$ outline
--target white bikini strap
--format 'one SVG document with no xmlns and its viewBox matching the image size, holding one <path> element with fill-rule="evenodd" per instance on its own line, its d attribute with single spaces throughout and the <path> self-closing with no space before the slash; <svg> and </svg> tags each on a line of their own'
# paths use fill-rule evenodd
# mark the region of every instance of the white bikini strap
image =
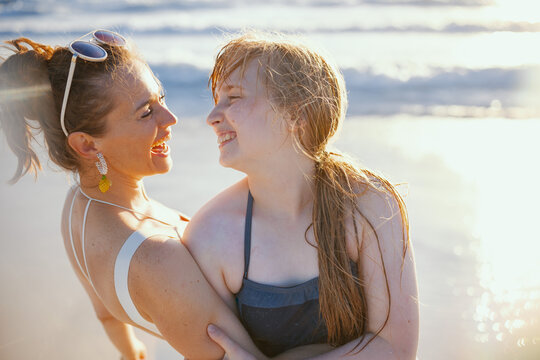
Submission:
<svg viewBox="0 0 540 360">
<path fill-rule="evenodd" d="M 125 312 L 132 322 L 140 326 L 157 335 L 160 333 L 155 324 L 148 321 L 142 317 L 136 308 L 130 295 L 128 285 L 129 266 L 132 258 L 139 246 L 148 238 L 157 234 L 144 229 L 144 221 L 143 226 L 128 237 L 122 246 L 116 258 L 114 269 L 114 284 L 118 299 Z M 89 197 L 79 186 L 78 191 L 89 200 L 84 213 L 81 242 L 82 246 L 84 263 L 88 276 L 86 276 L 78 259 L 75 253 L 75 257 L 81 271 L 93 287 L 94 286 L 91 280 L 86 260 L 84 246 L 84 238 L 86 219 L 90 203 L 93 201 L 117 207 L 143 216 L 151 218 L 159 222 L 172 226 L 166 222 L 149 216 L 141 212 L 113 203 Z M 180 238 L 188 222 L 181 221 L 179 226 L 174 227 Z M 70 230 L 70 234 L 73 250 L 74 248 Z M 71 210 L 70 212 L 70 227 L 71 225 Z"/>
<path fill-rule="evenodd" d="M 81 240 L 81 245 L 84 265 L 87 272 L 85 272 L 78 258 L 77 254 L 75 250 L 73 238 L 72 233 L 72 215 L 75 199 L 78 191 L 82 192 L 79 187 L 74 194 L 70 208 L 69 217 L 68 223 L 69 229 L 70 240 L 74 257 L 77 263 L 82 274 L 88 281 L 94 290 L 95 293 L 98 294 L 93 283 L 91 279 L 90 274 L 87 263 L 85 253 L 85 228 L 87 215 L 92 199 L 89 198 L 85 210 L 83 218 Z"/>
<path fill-rule="evenodd" d="M 87 199 L 101 203 L 113 206 L 132 212 L 157 221 L 170 226 L 175 226 L 169 223 L 159 219 L 157 219 L 146 214 L 142 212 L 126 207 L 113 203 L 98 199 L 91 197 L 84 192 L 80 187 L 79 190 Z"/>
<path fill-rule="evenodd" d="M 91 278 L 86 258 L 85 251 L 85 233 L 86 221 L 89 208 L 92 201 L 91 199 L 90 199 L 87 204 L 84 213 L 82 226 L 81 243 L 82 251 L 84 264 L 86 269 L 87 279 L 89 281 L 95 292 L 97 295 L 97 292 L 91 279 Z"/>
<path fill-rule="evenodd" d="M 75 250 L 73 238 L 72 233 L 72 213 L 76 196 L 80 189 L 78 187 L 77 189 L 73 196 L 70 208 L 68 224 L 68 227 L 71 245 L 72 247 L 73 255 L 81 272 L 85 278 L 87 278 L 79 261 L 77 254 Z"/>
<path fill-rule="evenodd" d="M 124 310 L 131 321 L 148 330 L 157 334 L 160 333 L 156 326 L 142 317 L 136 308 L 129 293 L 128 282 L 129 269 L 131 260 L 137 249 L 146 239 L 155 234 L 139 229 L 130 235 L 124 243 L 117 256 L 114 269 L 114 282 L 117 295 L 119 301 Z"/>
<path fill-rule="evenodd" d="M 178 225 L 174 227 L 175 230 L 177 234 L 179 239 L 182 239 L 183 235 L 184 232 L 187 226 L 188 222 L 186 221 L 180 221 Z"/>
</svg>

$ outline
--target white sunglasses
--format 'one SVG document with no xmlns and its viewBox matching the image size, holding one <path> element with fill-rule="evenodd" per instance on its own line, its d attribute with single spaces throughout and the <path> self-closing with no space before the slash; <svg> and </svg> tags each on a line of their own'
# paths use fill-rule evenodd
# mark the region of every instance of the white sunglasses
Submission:
<svg viewBox="0 0 540 360">
<path fill-rule="evenodd" d="M 124 46 L 126 42 L 125 38 L 114 32 L 107 30 L 96 30 L 87 34 L 86 34 L 69 44 L 69 49 L 73 55 L 70 66 L 65 90 L 62 105 L 60 119 L 61 126 L 66 138 L 69 134 L 65 126 L 65 122 L 64 118 L 68 99 L 75 68 L 77 58 L 79 57 L 84 60 L 94 62 L 101 62 L 106 60 L 108 55 L 106 51 L 98 44 L 105 44 L 111 46 Z M 91 34 L 93 38 L 89 41 L 79 40 Z"/>
</svg>

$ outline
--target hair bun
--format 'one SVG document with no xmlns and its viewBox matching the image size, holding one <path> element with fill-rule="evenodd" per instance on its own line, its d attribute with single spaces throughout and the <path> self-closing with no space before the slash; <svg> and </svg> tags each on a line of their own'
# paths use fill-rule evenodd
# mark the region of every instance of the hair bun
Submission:
<svg viewBox="0 0 540 360">
<path fill-rule="evenodd" d="M 4 46 L 15 53 L 0 64 L 0 91 L 3 95 L 0 99 L 0 121 L 8 144 L 19 160 L 16 172 L 10 182 L 14 183 L 27 172 L 37 172 L 41 167 L 39 159 L 31 144 L 34 137 L 33 129 L 42 128 L 46 118 L 56 116 L 48 71 L 47 62 L 55 51 L 52 47 L 36 43 L 26 38 L 20 38 L 6 42 L 9 46 Z M 40 124 L 30 124 L 36 121 Z"/>
</svg>

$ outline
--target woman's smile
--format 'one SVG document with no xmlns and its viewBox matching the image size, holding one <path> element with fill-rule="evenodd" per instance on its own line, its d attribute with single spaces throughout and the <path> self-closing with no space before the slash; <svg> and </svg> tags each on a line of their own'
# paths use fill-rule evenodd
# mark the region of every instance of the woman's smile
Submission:
<svg viewBox="0 0 540 360">
<path fill-rule="evenodd" d="M 150 150 L 151 154 L 157 156 L 161 157 L 165 157 L 169 156 L 170 152 L 170 149 L 167 143 L 171 138 L 170 134 L 167 135 L 167 136 L 155 142 L 152 146 Z"/>
</svg>

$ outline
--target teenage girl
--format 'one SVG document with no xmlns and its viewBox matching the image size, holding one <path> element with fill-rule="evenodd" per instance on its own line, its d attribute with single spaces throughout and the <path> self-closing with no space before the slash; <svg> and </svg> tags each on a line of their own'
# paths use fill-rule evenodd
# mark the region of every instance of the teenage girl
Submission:
<svg viewBox="0 0 540 360">
<path fill-rule="evenodd" d="M 217 137 L 220 164 L 245 173 L 246 177 L 214 198 L 194 216 L 182 238 L 212 285 L 231 308 L 236 308 L 243 324 L 259 348 L 268 356 L 306 344 L 325 343 L 332 347 L 317 359 L 415 359 L 418 339 L 417 283 L 407 215 L 403 200 L 394 187 L 384 178 L 367 169 L 358 167 L 337 152 L 332 152 L 327 148 L 344 119 L 347 101 L 343 79 L 338 70 L 312 49 L 283 38 L 262 34 L 245 34 L 230 41 L 219 52 L 210 79 L 215 105 L 207 120 Z M 232 358 L 252 358 L 247 351 L 230 339 L 228 330 L 210 327 L 212 337 L 221 344 Z"/>
</svg>

